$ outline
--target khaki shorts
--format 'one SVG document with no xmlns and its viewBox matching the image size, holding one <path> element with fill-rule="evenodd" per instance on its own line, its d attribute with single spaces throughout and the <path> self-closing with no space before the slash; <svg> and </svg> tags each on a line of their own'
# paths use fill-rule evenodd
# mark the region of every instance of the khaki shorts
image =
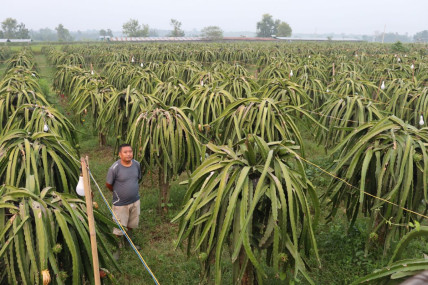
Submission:
<svg viewBox="0 0 428 285">
<path fill-rule="evenodd" d="M 140 211 L 140 199 L 135 202 L 127 205 L 121 206 L 117 206 L 113 205 L 113 210 L 117 218 L 122 225 L 123 227 L 132 228 L 136 228 L 138 227 Z M 113 234 L 118 235 L 123 235 L 122 231 L 118 228 L 114 228 L 113 230 Z M 114 216 L 113 219 L 114 221 Z"/>
</svg>

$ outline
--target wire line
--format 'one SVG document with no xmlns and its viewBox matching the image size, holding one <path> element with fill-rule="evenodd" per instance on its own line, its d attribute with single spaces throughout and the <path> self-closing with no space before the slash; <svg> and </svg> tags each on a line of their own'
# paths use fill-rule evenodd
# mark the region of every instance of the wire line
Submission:
<svg viewBox="0 0 428 285">
<path fill-rule="evenodd" d="M 428 220 L 428 216 L 419 213 L 401 206 L 397 204 L 385 199 L 372 194 L 362 190 L 359 188 L 351 184 L 345 180 L 333 174 L 314 163 L 300 156 L 299 154 L 295 153 L 295 155 L 299 157 L 302 160 L 321 170 L 323 172 L 336 179 L 341 181 L 346 184 L 346 185 L 359 191 L 364 193 L 365 194 L 374 198 L 398 207 L 403 210 L 414 214 L 424 218 Z"/>
</svg>

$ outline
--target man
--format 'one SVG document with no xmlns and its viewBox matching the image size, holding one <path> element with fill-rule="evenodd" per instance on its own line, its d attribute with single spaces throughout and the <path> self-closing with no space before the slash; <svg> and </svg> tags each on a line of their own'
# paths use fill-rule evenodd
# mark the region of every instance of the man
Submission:
<svg viewBox="0 0 428 285">
<path fill-rule="evenodd" d="M 139 182 L 141 179 L 141 170 L 140 165 L 137 161 L 133 160 L 133 152 L 131 146 L 128 144 L 123 144 L 119 146 L 119 156 L 121 158 L 117 161 L 109 168 L 106 181 L 106 185 L 109 190 L 113 192 L 113 210 L 117 218 L 124 227 L 126 227 L 129 235 L 132 231 L 132 230 L 138 227 L 140 211 Z M 113 233 L 120 239 L 119 248 L 122 247 L 124 240 L 122 231 L 118 228 L 114 228 Z M 114 255 L 117 260 L 119 257 L 119 251 L 116 251 Z"/>
</svg>

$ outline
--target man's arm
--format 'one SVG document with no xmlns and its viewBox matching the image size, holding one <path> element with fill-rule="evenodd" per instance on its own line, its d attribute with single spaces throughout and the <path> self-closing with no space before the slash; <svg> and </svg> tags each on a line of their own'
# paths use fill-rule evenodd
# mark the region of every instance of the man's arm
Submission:
<svg viewBox="0 0 428 285">
<path fill-rule="evenodd" d="M 109 190 L 113 192 L 113 185 L 110 184 L 106 182 L 106 186 Z"/>
<path fill-rule="evenodd" d="M 106 186 L 109 190 L 113 192 L 113 186 L 115 178 L 115 174 L 113 169 L 114 168 L 110 167 L 107 174 L 106 182 Z"/>
</svg>

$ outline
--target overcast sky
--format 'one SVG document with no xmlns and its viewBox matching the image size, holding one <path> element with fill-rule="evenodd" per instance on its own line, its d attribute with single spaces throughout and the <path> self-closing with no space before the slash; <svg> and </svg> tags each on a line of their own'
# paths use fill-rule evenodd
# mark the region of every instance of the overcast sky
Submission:
<svg viewBox="0 0 428 285">
<path fill-rule="evenodd" d="M 51 0 L 0 0 L 0 21 L 12 17 L 25 24 L 27 28 L 35 30 L 47 27 L 52 29 L 60 23 L 72 31 L 80 30 L 109 28 L 116 32 L 122 30 L 122 24 L 131 18 L 136 19 L 154 29 L 171 29 L 169 24 L 171 17 L 181 21 L 183 30 L 201 29 L 206 26 L 213 25 L 219 26 L 225 31 L 256 31 L 256 22 L 261 19 L 262 14 L 269 13 L 276 19 L 280 19 L 289 23 L 295 33 L 323 33 L 372 34 L 376 31 L 383 31 L 386 24 L 386 32 L 393 32 L 413 34 L 423 30 L 428 30 L 428 0 L 250 0 L 216 0 L 206 1 L 184 0 L 159 0 L 155 1 L 133 0 L 73 0 L 69 1 Z"/>
</svg>

